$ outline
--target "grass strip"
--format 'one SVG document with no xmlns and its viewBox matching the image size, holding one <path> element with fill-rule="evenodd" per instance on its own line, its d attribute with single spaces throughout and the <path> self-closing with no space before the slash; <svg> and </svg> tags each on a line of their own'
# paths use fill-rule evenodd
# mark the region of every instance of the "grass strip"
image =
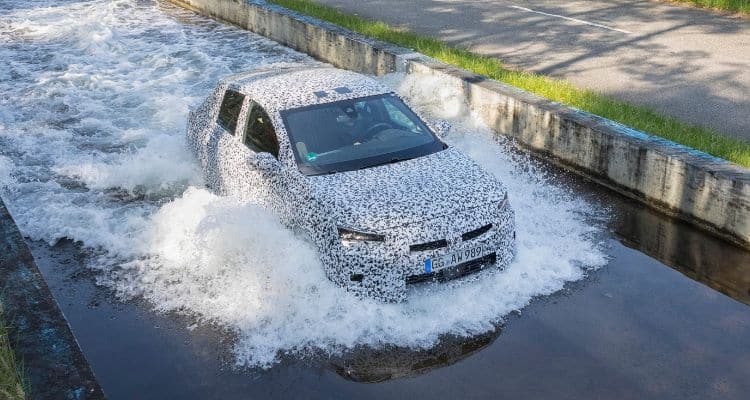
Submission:
<svg viewBox="0 0 750 400">
<path fill-rule="evenodd" d="M 10 345 L 9 336 L 9 328 L 4 324 L 2 306 L 0 303 L 0 399 L 15 400 L 23 400 L 25 397 L 24 393 L 25 381 L 21 371 L 21 366 L 17 359 Z"/>
<path fill-rule="evenodd" d="M 744 14 L 750 14 L 750 0 L 668 0 L 677 3 L 686 3 L 698 7 L 730 12 Z"/>
<path fill-rule="evenodd" d="M 509 69 L 503 66 L 502 62 L 495 58 L 477 54 L 465 49 L 448 45 L 440 40 L 391 26 L 383 22 L 370 20 L 357 16 L 344 13 L 331 7 L 320 4 L 312 0 L 270 0 L 268 1 L 309 16 L 333 23 L 364 35 L 412 49 L 428 56 L 442 61 L 511 85 L 554 101 L 598 115 L 730 161 L 745 167 L 750 167 L 750 142 L 722 135 L 710 129 L 686 123 L 671 117 L 663 115 L 649 108 L 628 103 L 585 89 L 581 89 L 566 81 L 552 78 L 537 74 Z"/>
</svg>

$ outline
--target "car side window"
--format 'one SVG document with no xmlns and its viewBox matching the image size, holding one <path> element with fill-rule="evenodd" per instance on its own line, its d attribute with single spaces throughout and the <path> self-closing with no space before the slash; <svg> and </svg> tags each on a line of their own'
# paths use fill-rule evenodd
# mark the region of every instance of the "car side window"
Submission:
<svg viewBox="0 0 750 400">
<path fill-rule="evenodd" d="M 274 157 L 278 158 L 279 152 L 279 146 L 276 133 L 270 118 L 261 106 L 251 101 L 249 105 L 250 109 L 243 141 L 247 147 L 256 152 L 270 152 Z"/>
<path fill-rule="evenodd" d="M 230 134 L 234 135 L 237 124 L 238 117 L 244 100 L 244 95 L 231 90 L 227 90 L 223 98 L 217 121 L 219 125 L 229 132 Z"/>
</svg>

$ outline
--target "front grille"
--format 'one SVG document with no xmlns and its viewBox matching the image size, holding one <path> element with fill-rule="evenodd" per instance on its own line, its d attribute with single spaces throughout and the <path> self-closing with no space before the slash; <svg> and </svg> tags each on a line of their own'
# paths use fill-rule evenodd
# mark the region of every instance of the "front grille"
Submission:
<svg viewBox="0 0 750 400">
<path fill-rule="evenodd" d="M 446 239 L 442 239 L 440 240 L 434 241 L 421 244 L 411 245 L 410 247 L 410 251 L 415 252 L 433 250 L 446 247 L 448 244 Z"/>
<path fill-rule="evenodd" d="M 406 278 L 406 284 L 413 284 L 426 281 L 446 281 L 462 277 L 480 270 L 485 266 L 496 264 L 496 253 L 491 253 L 491 254 L 450 267 L 438 271 L 433 273 L 426 273 L 410 276 Z"/>
<path fill-rule="evenodd" d="M 472 231 L 464 233 L 462 236 L 462 241 L 467 241 L 473 239 L 482 235 L 490 230 L 493 226 L 492 224 L 488 224 Z"/>
</svg>

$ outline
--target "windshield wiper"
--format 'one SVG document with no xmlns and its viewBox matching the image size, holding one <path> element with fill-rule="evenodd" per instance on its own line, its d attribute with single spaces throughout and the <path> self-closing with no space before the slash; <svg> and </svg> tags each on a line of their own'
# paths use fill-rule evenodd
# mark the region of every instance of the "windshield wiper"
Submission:
<svg viewBox="0 0 750 400">
<path fill-rule="evenodd" d="M 386 161 L 358 168 L 359 170 L 364 169 L 385 165 L 392 164 L 413 159 L 418 157 L 392 157 Z M 320 170 L 310 173 L 305 173 L 305 175 L 310 176 L 318 176 L 336 174 L 336 173 L 357 170 L 357 169 L 344 170 L 333 169 L 329 170 Z"/>
<path fill-rule="evenodd" d="M 312 173 L 305 173 L 306 176 L 315 176 L 330 175 L 335 174 L 339 172 L 338 170 L 322 170 L 324 171 L 320 171 Z"/>
<path fill-rule="evenodd" d="M 415 158 L 416 157 L 404 157 L 402 158 L 398 157 L 395 157 L 383 162 L 370 165 L 367 168 L 397 163 Z"/>
</svg>

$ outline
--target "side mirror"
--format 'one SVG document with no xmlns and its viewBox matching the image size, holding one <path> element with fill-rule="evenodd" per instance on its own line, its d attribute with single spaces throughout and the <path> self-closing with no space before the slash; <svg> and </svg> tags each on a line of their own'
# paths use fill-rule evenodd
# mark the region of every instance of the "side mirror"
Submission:
<svg viewBox="0 0 750 400">
<path fill-rule="evenodd" d="M 432 123 L 432 127 L 439 138 L 445 138 L 452 129 L 452 125 L 448 121 L 442 120 L 437 120 Z"/>
<path fill-rule="evenodd" d="M 279 174 L 282 169 L 282 164 L 271 154 L 267 152 L 262 152 L 255 154 L 252 158 L 252 164 L 260 171 L 274 175 Z"/>
</svg>

